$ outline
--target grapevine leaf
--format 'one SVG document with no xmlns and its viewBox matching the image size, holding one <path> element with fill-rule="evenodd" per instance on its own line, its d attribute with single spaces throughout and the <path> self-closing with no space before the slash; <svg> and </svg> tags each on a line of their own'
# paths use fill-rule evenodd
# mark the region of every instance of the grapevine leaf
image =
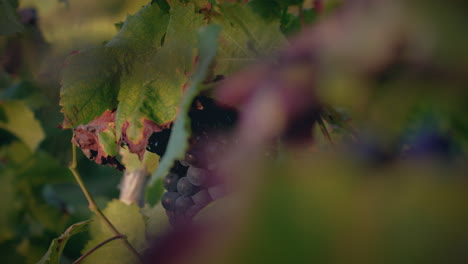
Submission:
<svg viewBox="0 0 468 264">
<path fill-rule="evenodd" d="M 61 101 L 60 102 L 64 116 L 64 120 L 62 124 L 62 128 L 72 128 L 80 124 L 86 124 L 97 117 L 102 115 L 104 111 L 114 109 L 117 104 L 118 80 L 116 75 L 118 71 L 116 60 L 102 47 L 88 50 L 84 52 L 75 52 L 69 56 L 65 62 L 65 67 L 62 74 Z"/>
<path fill-rule="evenodd" d="M 24 28 L 20 21 L 16 12 L 17 1 L 13 0 L 0 0 L 0 35 L 10 35 L 15 33 L 22 32 Z"/>
<path fill-rule="evenodd" d="M 48 250 L 38 263 L 39 264 L 60 264 L 60 257 L 67 242 L 73 235 L 86 231 L 88 227 L 90 220 L 86 220 L 72 225 L 62 234 L 57 238 L 53 240 Z"/>
<path fill-rule="evenodd" d="M 33 113 L 26 105 L 23 101 L 7 101 L 5 102 L 0 102 L 0 108 L 3 112 L 3 117 L 0 121 L 0 128 L 4 129 L 12 133 L 26 144 L 31 150 L 35 150 L 39 144 L 44 138 L 44 133 L 42 128 L 39 122 L 35 118 Z"/>
<path fill-rule="evenodd" d="M 159 157 L 157 154 L 147 151 L 146 150 L 143 157 L 143 161 L 139 159 L 137 154 L 132 153 L 126 148 L 120 148 L 120 149 L 119 153 L 122 158 L 122 162 L 124 165 L 127 171 L 132 171 L 139 170 L 143 168 L 145 168 L 148 173 L 151 174 L 155 171 L 158 165 L 159 161 Z"/>
<path fill-rule="evenodd" d="M 317 10 L 315 9 L 304 9 L 301 15 L 296 15 L 289 13 L 284 13 L 284 14 L 281 18 L 281 29 L 284 34 L 289 35 L 293 35 L 298 33 L 301 29 L 303 25 L 303 24 L 307 25 L 311 24 L 316 21 L 318 17 Z"/>
<path fill-rule="evenodd" d="M 140 252 L 146 248 L 145 219 L 140 212 L 140 208 L 136 204 L 127 205 L 118 200 L 114 200 L 109 203 L 107 207 L 103 212 L 110 221 L 117 229 L 121 233 L 127 236 L 128 241 L 136 250 Z M 83 263 L 111 263 L 115 264 L 128 263 L 136 263 L 135 255 L 131 254 L 122 241 L 116 240 L 104 245 L 83 260 Z M 114 235 L 103 222 L 95 217 L 90 226 L 90 232 L 92 239 L 88 242 L 83 251 L 83 253 L 88 251 L 100 243 Z"/>
<path fill-rule="evenodd" d="M 215 16 L 212 22 L 220 24 L 223 28 L 220 38 L 220 46 L 216 60 L 217 65 L 215 70 L 217 74 L 227 74 L 235 72 L 245 66 L 254 62 L 260 57 L 265 57 L 269 56 L 283 46 L 286 40 L 280 30 L 280 25 L 278 21 L 267 21 L 253 12 L 249 6 L 241 5 L 235 5 L 228 3 L 224 3 L 219 6 L 222 16 Z"/>
<path fill-rule="evenodd" d="M 158 4 L 161 9 L 165 12 L 169 12 L 170 7 L 167 1 L 165 0 L 152 0 L 152 4 L 156 3 L 157 4 Z"/>
<path fill-rule="evenodd" d="M 193 4 L 185 5 L 177 1 L 172 1 L 169 13 L 159 8 L 157 4 L 147 5 L 134 15 L 128 17 L 119 33 L 103 47 L 76 53 L 68 58 L 63 74 L 61 100 L 64 116 L 63 128 L 72 128 L 92 121 L 105 112 L 116 109 L 115 126 L 115 142 L 121 140 L 127 144 L 131 152 L 137 153 L 142 160 L 148 137 L 174 120 L 177 113 L 177 107 L 182 95 L 184 85 L 187 81 L 187 74 L 192 72 L 193 61 L 195 57 L 194 50 L 196 46 L 196 30 L 205 23 L 201 14 L 196 13 Z"/>
<path fill-rule="evenodd" d="M 159 203 L 152 207 L 147 204 L 141 209 L 142 214 L 147 218 L 147 237 L 153 238 L 159 235 L 168 230 L 169 226 L 169 222 L 165 210 L 160 203 Z"/>
<path fill-rule="evenodd" d="M 191 2 L 185 4 L 180 1 L 172 1 L 168 10 L 160 8 L 158 2 L 145 6 L 136 14 L 127 18 L 120 32 L 103 47 L 76 53 L 68 58 L 63 74 L 61 103 L 64 115 L 63 128 L 71 128 L 91 122 L 107 111 L 115 111 L 115 138 L 108 134 L 101 134 L 96 141 L 105 150 L 105 154 L 115 153 L 117 143 L 125 143 L 132 154 L 136 153 L 142 161 L 148 139 L 151 134 L 169 126 L 176 117 L 181 100 L 196 61 L 195 47 L 197 46 L 197 30 L 207 22 L 205 15 L 196 11 L 195 3 Z M 223 75 L 228 74 L 257 59 L 269 55 L 285 41 L 280 31 L 278 22 L 267 22 L 253 12 L 249 6 L 225 3 L 218 6 L 215 13 L 219 11 L 222 15 L 214 15 L 211 21 L 222 25 L 225 30 L 221 34 L 220 49 L 215 68 L 211 68 L 216 74 Z M 99 158 L 94 158 L 98 163 L 102 163 Z"/>
<path fill-rule="evenodd" d="M 189 85 L 180 105 L 180 112 L 175 121 L 170 139 L 168 143 L 167 150 L 156 172 L 150 180 L 148 189 L 146 195 L 149 199 L 153 194 L 151 191 L 156 180 L 167 174 L 175 160 L 179 159 L 183 159 L 185 151 L 188 147 L 188 140 L 190 136 L 189 119 L 187 114 L 193 100 L 200 90 L 200 85 L 207 73 L 210 65 L 216 54 L 218 46 L 218 39 L 221 28 L 219 25 L 209 25 L 199 31 L 199 55 L 197 68 L 191 78 Z"/>
<path fill-rule="evenodd" d="M 286 1 L 276 0 L 254 0 L 249 2 L 250 7 L 257 13 L 263 17 L 267 19 L 272 19 L 279 18 L 281 15 L 283 11 L 287 6 Z"/>
<path fill-rule="evenodd" d="M 160 50 L 152 56 L 151 54 L 145 56 L 145 60 L 133 64 L 134 69 L 132 75 L 124 76 L 119 94 L 119 105 L 116 118 L 116 131 L 122 130 L 122 139 L 128 143 L 131 152 L 138 153 L 141 159 L 149 137 L 155 129 L 147 129 L 151 126 L 145 120 L 150 120 L 159 125 L 167 124 L 175 119 L 179 102 L 182 95 L 184 85 L 187 81 L 187 74 L 191 73 L 195 56 L 194 49 L 197 43 L 196 30 L 204 24 L 203 16 L 194 12 L 194 6 L 190 4 L 186 6 L 174 0 L 171 4 L 170 15 L 164 44 Z"/>
</svg>

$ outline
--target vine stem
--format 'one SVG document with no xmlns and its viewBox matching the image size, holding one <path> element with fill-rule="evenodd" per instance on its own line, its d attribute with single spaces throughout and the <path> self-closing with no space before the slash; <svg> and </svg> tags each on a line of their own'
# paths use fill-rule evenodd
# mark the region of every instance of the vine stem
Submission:
<svg viewBox="0 0 468 264">
<path fill-rule="evenodd" d="M 76 147 L 74 143 L 72 143 L 72 161 L 69 166 L 69 168 L 76 180 L 87 200 L 89 205 L 88 206 L 91 211 L 99 217 L 102 221 L 114 234 L 114 239 L 120 239 L 125 245 L 132 253 L 132 254 L 136 256 L 141 263 L 143 262 L 141 257 L 134 247 L 128 242 L 127 237 L 123 234 L 121 234 L 109 220 L 102 212 L 97 205 L 83 181 L 80 175 L 77 170 L 77 160 Z"/>
<path fill-rule="evenodd" d="M 125 235 L 116 235 L 100 243 L 94 247 L 90 250 L 88 251 L 76 260 L 73 264 L 77 264 L 79 263 L 95 251 L 106 244 L 114 240 L 119 239 L 124 239 L 125 237 Z"/>
</svg>

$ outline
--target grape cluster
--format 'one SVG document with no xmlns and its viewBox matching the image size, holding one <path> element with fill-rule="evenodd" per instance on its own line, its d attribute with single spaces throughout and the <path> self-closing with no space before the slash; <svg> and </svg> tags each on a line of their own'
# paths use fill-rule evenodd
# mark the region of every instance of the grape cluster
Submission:
<svg viewBox="0 0 468 264">
<path fill-rule="evenodd" d="M 225 151 L 229 137 L 225 135 L 234 125 L 237 119 L 237 113 L 233 110 L 221 107 L 208 97 L 198 97 L 193 104 L 189 116 L 191 120 L 192 135 L 189 141 L 190 145 L 189 150 L 185 154 L 185 158 L 174 163 L 169 173 L 164 179 L 163 184 L 166 191 L 163 195 L 161 201 L 163 207 L 165 208 L 170 221 L 174 225 L 183 222 L 189 221 L 202 209 L 211 202 L 221 197 L 226 194 L 226 188 L 213 172 L 217 165 L 213 163 L 214 157 L 219 157 Z M 149 138 L 147 149 L 163 157 L 170 135 L 170 128 L 154 134 Z"/>
<path fill-rule="evenodd" d="M 161 202 L 167 213 L 172 224 L 188 221 L 207 205 L 212 201 L 217 199 L 224 195 L 223 184 L 217 184 L 210 179 L 211 174 L 209 170 L 191 165 L 185 160 L 183 161 L 176 161 L 170 172 L 164 179 L 163 184 L 165 189 L 167 190 L 163 195 Z"/>
</svg>

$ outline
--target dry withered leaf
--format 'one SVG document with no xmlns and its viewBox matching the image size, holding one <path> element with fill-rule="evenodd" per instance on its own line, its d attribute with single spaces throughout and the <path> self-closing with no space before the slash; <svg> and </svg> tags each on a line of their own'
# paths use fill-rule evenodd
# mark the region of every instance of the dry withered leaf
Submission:
<svg viewBox="0 0 468 264">
<path fill-rule="evenodd" d="M 106 110 L 103 114 L 92 121 L 85 125 L 80 125 L 74 129 L 74 135 L 72 139 L 72 142 L 82 149 L 83 153 L 90 159 L 96 162 L 96 163 L 104 165 L 107 164 L 120 170 L 124 170 L 124 166 L 116 159 L 115 154 L 106 152 L 102 145 L 100 141 L 99 134 L 106 132 L 111 132 L 115 127 L 115 110 Z"/>
</svg>

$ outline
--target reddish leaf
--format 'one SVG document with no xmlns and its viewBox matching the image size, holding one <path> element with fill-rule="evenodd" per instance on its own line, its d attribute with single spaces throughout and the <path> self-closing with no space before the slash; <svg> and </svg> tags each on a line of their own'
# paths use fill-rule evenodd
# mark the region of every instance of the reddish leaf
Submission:
<svg viewBox="0 0 468 264">
<path fill-rule="evenodd" d="M 105 151 L 100 143 L 99 136 L 100 133 L 108 131 L 115 128 L 115 111 L 106 110 L 101 116 L 97 118 L 85 125 L 80 125 L 74 130 L 74 134 L 72 142 L 82 149 L 83 153 L 90 159 L 96 162 L 96 163 L 104 165 L 107 164 L 120 170 L 124 169 L 123 165 L 119 163 L 115 156 L 110 154 Z"/>
</svg>

